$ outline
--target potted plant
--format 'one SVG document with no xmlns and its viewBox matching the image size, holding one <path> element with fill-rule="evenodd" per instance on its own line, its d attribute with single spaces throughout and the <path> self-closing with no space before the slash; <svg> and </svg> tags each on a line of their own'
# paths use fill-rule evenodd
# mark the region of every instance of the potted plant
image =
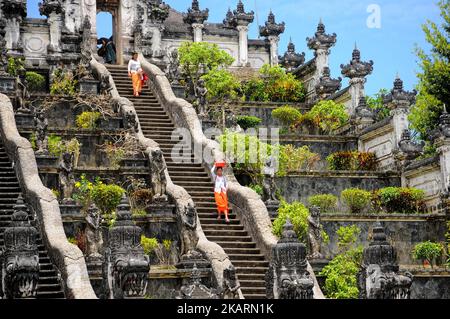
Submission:
<svg viewBox="0 0 450 319">
<path fill-rule="evenodd" d="M 435 263 L 438 258 L 442 256 L 443 252 L 443 245 L 440 243 L 434 243 L 430 241 L 426 241 L 418 244 L 414 247 L 413 251 L 413 255 L 414 259 L 423 261 L 422 262 L 425 269 L 428 264 L 433 268 L 433 263 Z"/>
</svg>

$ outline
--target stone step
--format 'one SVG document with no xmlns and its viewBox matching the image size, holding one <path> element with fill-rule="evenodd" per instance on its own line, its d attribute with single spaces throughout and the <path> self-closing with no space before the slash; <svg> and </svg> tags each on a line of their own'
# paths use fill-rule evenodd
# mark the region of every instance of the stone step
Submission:
<svg viewBox="0 0 450 319">
<path fill-rule="evenodd" d="M 260 260 L 256 259 L 257 260 L 251 260 L 249 256 L 249 260 L 232 260 L 232 264 L 236 267 L 257 267 L 255 268 L 262 267 L 268 267 L 270 263 L 264 260 Z"/>
<path fill-rule="evenodd" d="M 210 238 L 207 238 L 211 241 L 213 241 L 215 242 L 220 246 L 225 249 L 226 248 L 256 248 L 256 244 L 254 242 L 248 241 L 250 242 L 229 241 L 216 241 Z M 216 222 L 217 224 L 217 219 Z"/>
<path fill-rule="evenodd" d="M 219 224 L 214 225 L 212 224 L 202 224 L 202 228 L 204 232 L 209 231 L 211 231 L 223 229 L 223 225 Z M 227 229 L 232 230 L 244 230 L 244 226 L 242 225 L 234 225 L 228 224 L 230 225 L 226 225 Z"/>
<path fill-rule="evenodd" d="M 211 241 L 218 243 L 226 242 L 226 243 L 230 242 L 249 243 L 253 243 L 252 238 L 249 236 L 223 236 L 215 235 L 213 236 L 207 236 L 207 238 Z"/>
<path fill-rule="evenodd" d="M 211 224 L 216 225 L 220 225 L 218 224 L 217 215 L 216 218 L 200 218 L 199 216 L 202 227 L 204 226 L 202 225 L 209 225 Z M 239 225 L 240 223 L 240 221 L 238 220 L 230 220 L 230 223 L 227 225 Z M 234 246 L 230 246 L 230 248 L 235 248 Z M 255 248 L 253 247 L 248 247 L 251 248 Z"/>
<path fill-rule="evenodd" d="M 241 285 L 241 290 L 244 295 L 244 296 L 248 294 L 249 295 L 265 295 L 266 291 L 266 288 L 264 287 L 245 287 Z"/>
<path fill-rule="evenodd" d="M 49 299 L 60 298 L 64 298 L 64 293 L 61 291 L 38 291 L 37 294 L 37 298 L 40 299 Z"/>
<path fill-rule="evenodd" d="M 256 281 L 264 281 L 265 279 L 265 274 L 260 274 L 244 273 L 240 273 L 238 276 L 239 281 Z"/>
<path fill-rule="evenodd" d="M 246 230 L 234 230 L 228 229 L 224 230 L 216 229 L 214 230 L 204 230 L 205 235 L 209 238 L 209 237 L 218 236 L 230 236 L 228 237 L 237 236 L 247 236 L 248 234 Z"/>
<path fill-rule="evenodd" d="M 254 300 L 252 299 L 257 300 L 266 299 L 266 295 L 264 294 L 245 294 L 243 293 L 245 299 Z"/>
<path fill-rule="evenodd" d="M 265 275 L 268 269 L 268 267 L 236 267 L 236 272 L 238 276 L 239 279 L 242 274 L 254 274 Z"/>
<path fill-rule="evenodd" d="M 250 260 L 265 261 L 265 256 L 261 254 L 238 254 L 228 254 L 229 257 L 233 264 L 235 265 L 235 261 L 246 261 Z"/>
</svg>

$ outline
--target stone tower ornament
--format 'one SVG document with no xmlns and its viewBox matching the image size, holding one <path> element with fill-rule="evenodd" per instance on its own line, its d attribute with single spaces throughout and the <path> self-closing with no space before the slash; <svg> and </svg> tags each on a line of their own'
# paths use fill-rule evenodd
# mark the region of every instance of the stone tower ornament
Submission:
<svg viewBox="0 0 450 319">
<path fill-rule="evenodd" d="M 279 57 L 280 64 L 285 68 L 287 72 L 291 72 L 299 67 L 304 64 L 305 60 L 305 53 L 303 52 L 300 54 L 295 52 L 295 46 L 291 39 L 288 45 L 288 48 L 284 55 Z"/>
<path fill-rule="evenodd" d="M 373 237 L 372 241 L 368 247 L 363 250 L 363 260 L 361 269 L 358 275 L 358 283 L 360 294 L 360 298 L 365 299 L 409 299 L 410 295 L 410 290 L 413 279 L 412 275 L 408 271 L 404 274 L 399 274 L 399 267 L 397 263 L 397 254 L 395 249 L 392 245 L 388 243 L 384 229 L 378 221 L 374 226 L 373 231 Z"/>
<path fill-rule="evenodd" d="M 341 76 L 336 79 L 331 78 L 330 71 L 329 67 L 325 67 L 324 66 L 322 75 L 320 78 L 318 83 L 316 84 L 315 89 L 317 95 L 320 100 L 323 100 L 327 98 L 333 94 L 341 88 L 342 84 L 341 85 L 342 80 Z"/>
<path fill-rule="evenodd" d="M 304 244 L 300 243 L 294 230 L 291 222 L 288 218 L 283 228 L 282 236 L 279 241 L 272 249 L 272 259 L 266 274 L 266 297 L 269 299 L 312 299 L 314 283 L 307 269 L 306 248 Z"/>
<path fill-rule="evenodd" d="M 35 227 L 30 225 L 26 206 L 21 195 L 19 195 L 14 210 L 11 220 L 11 226 L 4 231 L 4 252 L 2 258 L 2 279 L 4 295 L 7 299 L 26 298 L 32 298 L 36 297 L 38 281 L 39 281 L 39 253 L 37 243 L 38 232 Z"/>
<path fill-rule="evenodd" d="M 109 245 L 106 252 L 105 275 L 110 299 L 118 299 L 143 297 L 146 291 L 148 280 L 148 274 L 150 269 L 149 258 L 145 253 L 140 243 L 142 233 L 142 229 L 133 222 L 128 199 L 124 195 L 117 209 L 117 219 L 113 226 L 109 231 Z"/>
</svg>

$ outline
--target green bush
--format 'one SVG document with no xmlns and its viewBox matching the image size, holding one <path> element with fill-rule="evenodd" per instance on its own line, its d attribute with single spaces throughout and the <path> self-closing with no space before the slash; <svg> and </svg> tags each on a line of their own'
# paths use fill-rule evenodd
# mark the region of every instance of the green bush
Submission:
<svg viewBox="0 0 450 319">
<path fill-rule="evenodd" d="M 413 257 L 417 260 L 425 261 L 425 260 L 429 262 L 431 266 L 433 266 L 433 262 L 438 258 L 442 256 L 444 249 L 443 245 L 440 243 L 433 243 L 429 241 L 428 241 L 417 244 L 414 248 L 413 251 Z"/>
<path fill-rule="evenodd" d="M 318 195 L 311 196 L 307 199 L 310 205 L 319 207 L 322 213 L 331 212 L 336 210 L 338 201 L 338 197 L 331 194 L 320 194 Z"/>
<path fill-rule="evenodd" d="M 346 251 L 352 248 L 352 247 L 357 241 L 358 237 L 361 232 L 361 230 L 358 226 L 354 225 L 350 225 L 352 226 L 340 227 L 336 232 L 336 233 L 338 237 L 338 246 L 341 251 Z"/>
<path fill-rule="evenodd" d="M 72 71 L 65 70 L 60 68 L 55 70 L 52 77 L 53 78 L 52 82 L 50 86 L 50 95 L 62 95 L 73 96 L 76 94 L 78 81 L 76 80 L 74 75 Z"/>
<path fill-rule="evenodd" d="M 67 141 L 63 141 L 61 137 L 54 134 L 50 134 L 48 138 L 48 150 L 50 155 L 58 157 L 62 155 L 65 151 L 75 155 L 74 156 L 74 164 L 76 167 L 80 153 L 81 144 L 79 142 L 76 138 L 72 138 L 71 140 Z M 34 142 L 35 144 L 35 139 Z"/>
<path fill-rule="evenodd" d="M 294 173 L 298 172 L 302 170 L 311 170 L 315 168 L 317 163 L 320 161 L 320 157 L 317 153 L 311 152 L 308 146 L 296 147 L 290 144 L 286 145 L 279 146 L 279 169 L 277 175 L 280 176 L 285 176 L 290 173 Z"/>
<path fill-rule="evenodd" d="M 251 79 L 244 84 L 243 87 L 244 94 L 247 99 L 251 101 L 274 102 L 303 102 L 305 99 L 306 93 L 302 82 L 295 78 L 295 76 L 290 73 L 286 73 L 285 69 L 279 66 L 270 66 L 269 64 L 265 64 L 260 68 L 258 76 Z"/>
<path fill-rule="evenodd" d="M 114 212 L 117 207 L 120 203 L 122 197 L 125 192 L 123 188 L 117 185 L 113 184 L 105 184 L 98 180 L 94 185 L 91 191 L 91 197 L 93 201 L 101 211 L 104 214 L 110 214 Z"/>
<path fill-rule="evenodd" d="M 9 59 L 8 57 L 7 73 L 12 76 L 16 78 L 19 74 L 19 70 L 24 69 L 25 64 L 25 60 L 22 58 L 18 58 L 10 57 Z"/>
<path fill-rule="evenodd" d="M 262 121 L 260 118 L 253 116 L 238 116 L 237 119 L 237 124 L 244 130 L 246 130 L 250 128 L 255 128 L 260 125 Z"/>
<path fill-rule="evenodd" d="M 40 74 L 34 72 L 28 71 L 30 72 L 26 72 L 26 76 L 27 86 L 28 90 L 34 92 L 40 92 L 45 90 L 46 86 L 46 78 Z"/>
<path fill-rule="evenodd" d="M 101 113 L 99 112 L 95 112 L 85 111 L 76 117 L 76 125 L 78 128 L 89 129 L 95 129 L 97 126 L 98 121 L 101 117 Z"/>
<path fill-rule="evenodd" d="M 387 212 L 390 213 L 416 213 L 423 209 L 424 205 L 423 200 L 425 196 L 425 191 L 413 188 L 395 187 L 387 187 L 375 191 L 373 196 L 374 198 L 373 200 L 376 206 L 379 206 Z"/>
<path fill-rule="evenodd" d="M 325 133 L 331 133 L 347 123 L 349 119 L 349 116 L 347 112 L 344 104 L 333 102 L 335 101 L 321 101 L 314 106 L 309 112 L 305 114 L 305 118 L 311 121 Z"/>
<path fill-rule="evenodd" d="M 300 241 L 305 242 L 307 237 L 308 223 L 307 219 L 309 215 L 309 210 L 305 206 L 305 205 L 299 202 L 293 202 L 291 205 L 284 201 L 282 201 L 278 210 L 278 214 L 277 218 L 273 221 L 272 231 L 276 236 L 281 237 L 282 232 L 285 224 L 288 218 L 289 218 Z"/>
<path fill-rule="evenodd" d="M 158 248 L 158 240 L 155 238 L 149 238 L 143 235 L 141 235 L 141 241 L 140 241 L 142 248 L 143 246 L 144 252 L 145 254 L 150 255 L 154 254 L 156 249 Z"/>
<path fill-rule="evenodd" d="M 208 91 L 207 95 L 209 99 L 216 99 L 220 101 L 227 99 L 235 99 L 237 96 L 237 91 L 240 86 L 239 82 L 231 72 L 225 69 L 220 69 L 214 68 L 200 78 L 205 81 L 205 85 Z"/>
<path fill-rule="evenodd" d="M 332 154 L 327 157 L 327 161 L 331 170 L 347 170 L 368 171 L 375 170 L 377 165 L 375 153 L 368 152 L 348 151 L 344 151 L 342 152 L 337 152 Z"/>
<path fill-rule="evenodd" d="M 258 195 L 262 196 L 263 194 L 263 189 L 261 185 L 255 184 L 250 184 L 248 187 L 255 191 Z"/>
<path fill-rule="evenodd" d="M 341 192 L 341 201 L 347 205 L 351 213 L 359 213 L 370 204 L 372 197 L 371 192 L 355 188 L 347 189 Z"/>
<path fill-rule="evenodd" d="M 300 121 L 303 115 L 302 114 L 299 110 L 293 107 L 287 106 L 283 106 L 277 108 L 272 111 L 272 117 L 278 120 L 283 126 L 291 128 L 293 126 Z"/>
<path fill-rule="evenodd" d="M 383 102 L 383 95 L 386 95 L 390 92 L 386 89 L 380 89 L 375 95 L 371 97 L 367 96 L 366 98 L 367 104 L 368 105 L 370 109 L 376 113 L 376 119 L 379 121 L 384 119 L 390 116 L 390 110 Z"/>
<path fill-rule="evenodd" d="M 357 299 L 359 295 L 357 276 L 361 266 L 362 258 L 362 247 L 358 247 L 338 255 L 324 267 L 320 273 L 321 276 L 325 276 L 325 286 L 324 288 L 326 296 L 333 299 Z"/>
</svg>

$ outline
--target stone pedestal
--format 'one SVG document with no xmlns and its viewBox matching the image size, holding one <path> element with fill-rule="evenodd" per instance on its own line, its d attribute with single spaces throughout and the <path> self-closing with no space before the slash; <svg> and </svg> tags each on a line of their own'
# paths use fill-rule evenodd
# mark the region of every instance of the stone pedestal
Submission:
<svg viewBox="0 0 450 319">
<path fill-rule="evenodd" d="M 86 264 L 90 281 L 96 295 L 99 299 L 105 299 L 107 298 L 105 290 L 104 282 L 103 277 L 103 260 L 97 259 L 92 259 L 86 258 Z"/>
<path fill-rule="evenodd" d="M 193 23 L 192 25 L 194 37 L 194 42 L 202 42 L 203 40 L 203 31 L 204 25 L 200 23 Z"/>
<path fill-rule="evenodd" d="M 147 159 L 143 157 L 141 158 L 127 158 L 123 159 L 121 163 L 123 167 L 130 168 L 139 168 L 148 167 L 148 159 Z"/>
<path fill-rule="evenodd" d="M 266 203 L 266 206 L 269 213 L 269 217 L 272 219 L 274 219 L 278 217 L 278 213 L 279 203 L 278 204 L 272 203 Z"/>
<path fill-rule="evenodd" d="M 196 268 L 204 269 L 211 268 L 211 265 L 209 261 L 205 259 L 201 253 L 197 251 L 193 251 L 181 257 L 179 262 L 176 266 L 177 268 L 182 269 L 193 269 L 195 264 Z"/>
<path fill-rule="evenodd" d="M 6 94 L 11 94 L 15 93 L 16 89 L 16 78 L 13 77 L 8 75 L 1 75 L 0 78 L 0 92 Z"/>
<path fill-rule="evenodd" d="M 178 98 L 180 98 L 184 99 L 185 97 L 185 90 L 184 86 L 179 85 L 175 84 L 173 84 L 171 85 L 175 96 Z"/>
<path fill-rule="evenodd" d="M 315 274 L 319 274 L 322 270 L 329 262 L 329 260 L 325 259 L 310 259 L 309 262 Z"/>
<path fill-rule="evenodd" d="M 49 155 L 41 154 L 36 154 L 36 160 L 38 167 L 57 167 L 58 165 L 58 157 L 53 156 Z"/>
<path fill-rule="evenodd" d="M 104 118 L 100 118 L 99 123 L 99 127 L 108 130 L 113 130 L 122 129 L 123 127 L 123 118 L 121 117 L 109 117 L 105 119 Z"/>
<path fill-rule="evenodd" d="M 77 216 L 77 217 L 82 215 L 81 211 L 82 207 L 81 205 L 71 204 L 60 204 L 59 206 L 60 208 L 61 216 Z"/>
<path fill-rule="evenodd" d="M 15 115 L 16 125 L 19 127 L 33 127 L 34 122 L 33 120 L 34 118 L 32 114 L 16 113 Z"/>
<path fill-rule="evenodd" d="M 98 94 L 99 82 L 100 81 L 95 80 L 91 80 L 85 79 L 79 81 L 80 89 L 80 93 L 83 94 Z"/>
<path fill-rule="evenodd" d="M 175 205 L 167 203 L 163 204 L 152 204 L 147 206 L 145 210 L 146 210 L 147 213 L 151 214 L 167 216 L 172 216 L 175 212 Z"/>
</svg>

